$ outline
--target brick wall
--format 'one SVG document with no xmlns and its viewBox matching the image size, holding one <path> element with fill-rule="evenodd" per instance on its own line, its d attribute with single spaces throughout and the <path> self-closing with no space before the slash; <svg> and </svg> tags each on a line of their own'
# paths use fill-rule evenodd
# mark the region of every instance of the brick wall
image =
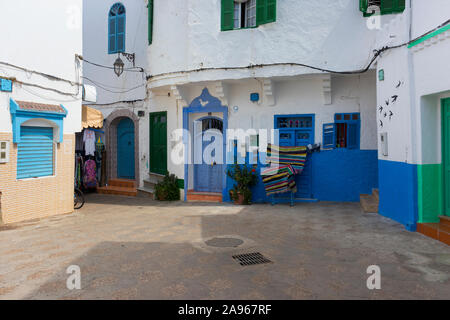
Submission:
<svg viewBox="0 0 450 320">
<path fill-rule="evenodd" d="M 9 162 L 5 164 L 0 164 L 0 173 L 1 211 L 3 223 L 11 223 L 60 214 L 73 213 L 74 164 L 75 135 L 64 135 L 64 141 L 59 143 L 55 153 L 56 157 L 55 166 L 55 175 L 51 177 L 45 177 L 33 179 L 20 180 L 16 180 L 17 149 L 17 145 L 12 143 L 12 134 L 8 133 L 0 133 L 0 140 L 6 141 L 10 141 L 10 153 Z"/>
</svg>

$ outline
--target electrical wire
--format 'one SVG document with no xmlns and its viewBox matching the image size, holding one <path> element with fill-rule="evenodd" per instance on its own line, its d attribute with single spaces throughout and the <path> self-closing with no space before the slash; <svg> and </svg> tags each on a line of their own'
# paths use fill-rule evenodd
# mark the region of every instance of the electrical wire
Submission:
<svg viewBox="0 0 450 320">
<path fill-rule="evenodd" d="M 114 70 L 114 67 L 104 65 L 98 64 L 100 63 L 95 63 L 85 59 L 84 57 L 78 56 L 82 61 L 95 66 L 112 70 Z M 131 68 L 124 68 L 123 70 L 127 72 L 145 73 L 145 72 L 144 68 L 140 67 L 135 67 Z"/>
<path fill-rule="evenodd" d="M 29 73 L 31 73 L 39 75 L 55 81 L 60 81 L 71 84 L 73 86 L 80 86 L 81 84 L 79 83 L 48 74 L 41 72 L 29 69 L 6 62 L 0 61 L 0 64 L 8 67 L 13 68 Z"/>
<path fill-rule="evenodd" d="M 145 86 L 146 86 L 146 83 L 144 83 L 135 87 L 121 91 L 115 91 L 105 88 L 106 85 L 100 83 L 90 79 L 84 76 L 81 77 L 91 82 L 98 87 L 108 92 L 118 94 L 127 93 L 129 92 Z"/>
<path fill-rule="evenodd" d="M 126 103 L 133 104 L 137 102 L 143 102 L 147 99 L 138 99 L 134 100 L 126 100 L 118 101 L 107 103 L 98 104 L 98 103 L 91 104 L 89 103 L 85 105 L 92 106 L 108 106 L 120 103 Z"/>
<path fill-rule="evenodd" d="M 301 63 L 296 63 L 294 62 L 290 63 L 279 62 L 281 63 L 259 64 L 251 64 L 247 66 L 233 67 L 219 67 L 201 68 L 181 71 L 177 71 L 162 73 L 155 75 L 151 75 L 147 76 L 147 80 L 150 80 L 156 77 L 167 76 L 177 74 L 182 74 L 206 71 L 227 70 L 249 70 L 257 68 L 277 66 L 292 66 L 303 67 L 327 73 L 336 74 L 347 75 L 362 74 L 367 72 L 375 62 L 382 53 L 390 50 L 395 49 L 409 45 L 420 39 L 449 24 L 450 23 L 450 19 L 435 28 L 410 41 L 394 46 L 386 46 L 374 51 L 374 54 L 368 65 L 362 69 L 350 71 L 339 71 L 328 69 L 323 68 Z"/>
</svg>

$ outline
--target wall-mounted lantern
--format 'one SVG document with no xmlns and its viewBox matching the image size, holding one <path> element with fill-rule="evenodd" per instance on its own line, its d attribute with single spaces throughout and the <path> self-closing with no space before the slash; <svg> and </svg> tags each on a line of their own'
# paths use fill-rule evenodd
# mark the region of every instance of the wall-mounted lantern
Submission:
<svg viewBox="0 0 450 320">
<path fill-rule="evenodd" d="M 127 60 L 133 64 L 133 69 L 135 66 L 135 55 L 134 53 L 132 54 L 121 52 L 119 52 L 118 57 L 115 62 L 114 65 L 114 71 L 119 78 L 122 74 L 124 70 L 124 63 L 120 57 L 120 55 L 123 55 Z"/>
</svg>

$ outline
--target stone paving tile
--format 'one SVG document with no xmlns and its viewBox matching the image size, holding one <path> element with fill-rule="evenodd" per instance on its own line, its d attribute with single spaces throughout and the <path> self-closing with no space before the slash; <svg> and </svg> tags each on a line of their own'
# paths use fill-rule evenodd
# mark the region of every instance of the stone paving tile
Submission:
<svg viewBox="0 0 450 320">
<path fill-rule="evenodd" d="M 327 203 L 287 205 L 254 205 L 246 207 L 222 204 L 177 203 L 159 203 L 143 198 L 114 197 L 88 194 L 85 208 L 73 214 L 19 224 L 13 229 L 4 228 L 0 233 L 0 299 L 262 299 L 450 299 L 450 247 L 416 233 L 409 233 L 400 225 L 379 215 L 363 213 L 357 203 Z M 211 238 L 230 235 L 251 242 L 252 246 L 222 250 L 197 245 Z M 244 267 L 231 258 L 233 254 L 259 251 L 274 263 Z M 366 270 L 369 265 L 379 265 L 382 272 L 382 290 L 369 291 L 366 286 L 367 275 Z M 66 268 L 77 264 L 81 270 L 81 290 L 68 290 Z"/>
</svg>

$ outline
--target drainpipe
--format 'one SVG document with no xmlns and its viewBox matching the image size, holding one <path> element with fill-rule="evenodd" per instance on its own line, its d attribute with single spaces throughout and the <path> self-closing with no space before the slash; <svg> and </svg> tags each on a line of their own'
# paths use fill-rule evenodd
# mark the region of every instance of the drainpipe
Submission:
<svg viewBox="0 0 450 320">
<path fill-rule="evenodd" d="M 418 190 L 417 167 L 418 162 L 421 157 L 419 153 L 421 149 L 421 143 L 419 119 L 420 113 L 417 107 L 416 94 L 415 71 L 414 67 L 413 54 L 412 50 L 406 48 L 407 54 L 408 69 L 410 102 L 410 128 L 411 162 L 413 170 L 413 183 L 409 186 L 412 197 L 412 202 L 411 204 L 414 215 L 413 220 L 405 227 L 410 231 L 416 231 L 416 225 L 418 221 Z M 412 4 L 413 0 L 407 0 L 408 6 L 406 9 L 408 28 L 408 41 L 412 41 L 412 27 L 413 21 Z"/>
</svg>

